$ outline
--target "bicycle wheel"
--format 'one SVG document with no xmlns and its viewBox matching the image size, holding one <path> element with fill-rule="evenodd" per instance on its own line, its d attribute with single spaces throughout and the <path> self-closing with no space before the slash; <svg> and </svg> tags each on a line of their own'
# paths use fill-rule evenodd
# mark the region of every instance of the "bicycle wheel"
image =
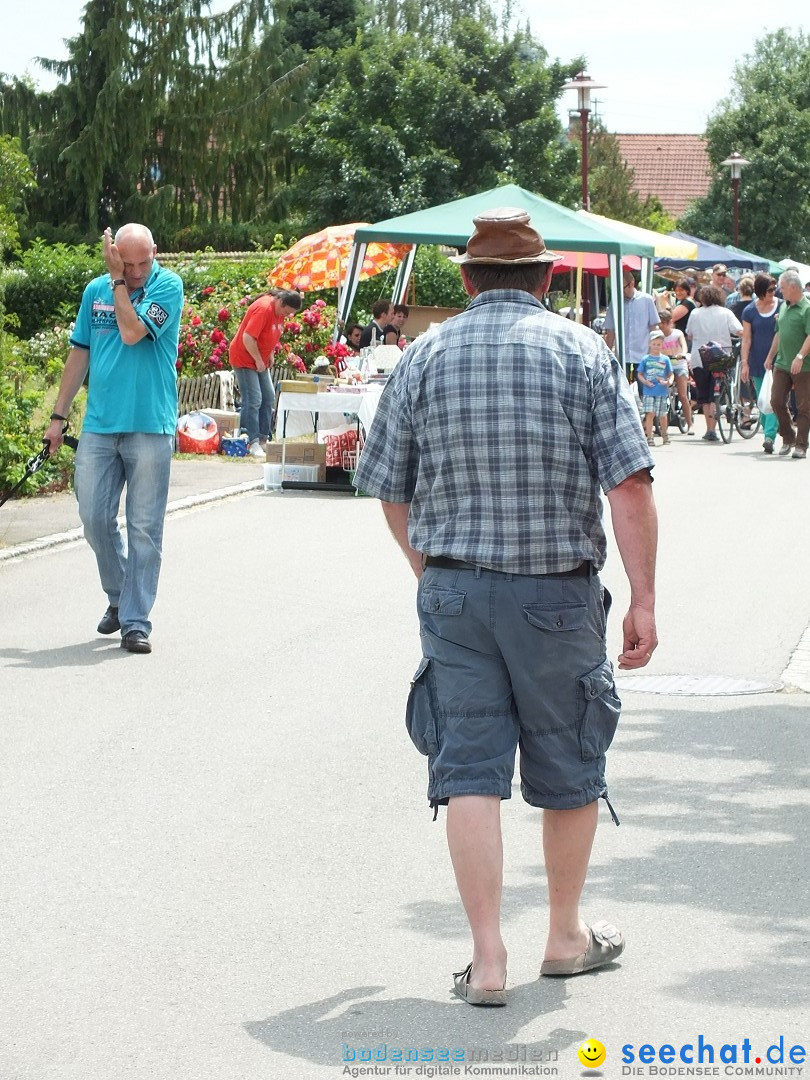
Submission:
<svg viewBox="0 0 810 1080">
<path fill-rule="evenodd" d="M 748 384 L 741 384 L 740 393 L 742 404 L 738 409 L 736 426 L 741 437 L 745 439 L 751 439 L 759 432 L 761 425 L 761 417 L 753 384 L 749 382 Z"/>
<path fill-rule="evenodd" d="M 681 434 L 685 434 L 688 428 L 688 424 L 683 411 L 683 406 L 679 397 L 676 395 L 674 399 L 672 410 L 675 422 Z"/>
<path fill-rule="evenodd" d="M 721 438 L 724 443 L 729 443 L 733 435 L 735 419 L 735 408 L 732 404 L 728 383 L 724 381 L 721 386 L 720 390 L 715 402 L 715 414 L 717 422 L 717 427 Z"/>
</svg>

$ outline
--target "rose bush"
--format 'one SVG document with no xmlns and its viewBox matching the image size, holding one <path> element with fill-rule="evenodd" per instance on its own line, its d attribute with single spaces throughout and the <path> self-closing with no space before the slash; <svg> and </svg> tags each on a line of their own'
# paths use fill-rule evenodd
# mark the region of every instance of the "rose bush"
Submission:
<svg viewBox="0 0 810 1080">
<path fill-rule="evenodd" d="M 229 368 L 228 349 L 248 306 L 267 288 L 255 288 L 255 282 L 240 281 L 223 282 L 198 288 L 184 308 L 179 337 L 177 367 L 179 376 L 195 376 Z M 319 298 L 309 306 L 285 321 L 282 337 L 276 352 L 277 360 L 285 362 L 303 372 L 310 371 L 317 356 L 325 356 L 339 368 L 345 367 L 345 356 L 351 352 L 345 345 L 330 343 L 336 312 Z"/>
</svg>

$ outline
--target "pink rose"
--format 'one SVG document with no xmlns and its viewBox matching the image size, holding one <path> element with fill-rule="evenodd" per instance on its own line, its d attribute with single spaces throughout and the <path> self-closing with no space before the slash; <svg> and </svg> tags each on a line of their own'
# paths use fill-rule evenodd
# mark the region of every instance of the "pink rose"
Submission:
<svg viewBox="0 0 810 1080">
<path fill-rule="evenodd" d="M 202 320 L 198 315 L 194 315 L 191 321 L 191 325 L 195 327 L 200 326 L 202 322 Z"/>
<path fill-rule="evenodd" d="M 231 315 L 230 311 L 224 307 L 218 311 L 218 319 L 222 322 L 226 322 L 230 319 Z"/>
</svg>

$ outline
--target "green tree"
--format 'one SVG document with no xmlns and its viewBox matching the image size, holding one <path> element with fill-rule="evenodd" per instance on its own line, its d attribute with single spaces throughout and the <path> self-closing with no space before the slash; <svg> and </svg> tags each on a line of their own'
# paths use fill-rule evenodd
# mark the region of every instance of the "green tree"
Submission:
<svg viewBox="0 0 810 1080">
<path fill-rule="evenodd" d="M 402 34 L 391 39 L 372 35 L 341 51 L 332 61 L 333 78 L 290 137 L 293 174 L 289 201 L 307 230 L 330 222 L 379 219 L 425 207 L 512 181 L 562 202 L 575 200 L 575 150 L 565 139 L 555 113 L 555 103 L 570 69 L 547 62 L 541 47 L 522 31 L 503 42 L 479 23 L 463 18 L 442 41 Z"/>
<path fill-rule="evenodd" d="M 721 103 L 706 127 L 707 150 L 715 177 L 708 195 L 688 209 L 678 223 L 684 230 L 724 244 L 732 240 L 733 212 L 729 170 L 720 163 L 736 150 L 752 163 L 743 170 L 740 192 L 739 217 L 739 247 L 766 255 L 793 257 L 802 261 L 810 261 L 810 186 L 807 179 L 808 153 L 810 146 L 810 38 L 804 32 L 781 29 L 758 40 L 752 53 L 735 66 L 731 95 Z"/>
<path fill-rule="evenodd" d="M 589 192 L 592 211 L 615 220 L 665 233 L 675 228 L 675 219 L 666 214 L 658 198 L 650 195 L 643 200 L 635 187 L 635 173 L 622 157 L 618 140 L 597 121 L 591 121 L 589 133 Z M 580 145 L 579 127 L 578 122 L 574 128 L 578 145 Z"/>
<path fill-rule="evenodd" d="M 23 151 L 18 139 L 8 136 L 0 136 L 0 260 L 7 251 L 15 251 L 19 245 L 18 215 L 22 212 L 23 197 L 26 192 L 35 186 L 31 165 Z"/>
<path fill-rule="evenodd" d="M 0 88 L 0 128 L 20 136 L 33 161 L 41 190 L 34 212 L 45 222 L 76 223 L 89 234 L 132 215 L 155 227 L 224 220 L 244 221 L 283 178 L 285 168 L 279 131 L 300 114 L 307 74 L 300 49 L 283 44 L 283 24 L 269 0 L 237 0 L 224 14 L 204 14 L 205 0 L 88 0 L 80 33 L 70 41 L 66 62 L 40 61 L 62 80 L 53 92 L 40 94 L 19 80 Z"/>
<path fill-rule="evenodd" d="M 286 11 L 283 35 L 285 43 L 291 47 L 297 47 L 307 54 L 320 50 L 333 53 L 350 44 L 355 38 L 362 24 L 358 0 L 290 0 Z"/>
</svg>

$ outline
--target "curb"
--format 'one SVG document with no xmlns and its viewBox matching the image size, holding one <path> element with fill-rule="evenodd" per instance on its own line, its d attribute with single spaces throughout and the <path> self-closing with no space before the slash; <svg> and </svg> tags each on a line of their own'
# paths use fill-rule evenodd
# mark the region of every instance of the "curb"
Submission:
<svg viewBox="0 0 810 1080">
<path fill-rule="evenodd" d="M 47 551 L 58 546 L 63 546 L 83 539 L 83 529 L 78 527 L 68 531 L 54 534 L 16 545 L 6 549 L 0 549 L 0 564 Z M 243 495 L 255 490 L 263 488 L 263 480 L 259 479 L 241 484 L 179 499 L 167 504 L 166 516 L 213 502 Z M 118 517 L 119 526 L 125 527 L 125 517 Z"/>
</svg>

